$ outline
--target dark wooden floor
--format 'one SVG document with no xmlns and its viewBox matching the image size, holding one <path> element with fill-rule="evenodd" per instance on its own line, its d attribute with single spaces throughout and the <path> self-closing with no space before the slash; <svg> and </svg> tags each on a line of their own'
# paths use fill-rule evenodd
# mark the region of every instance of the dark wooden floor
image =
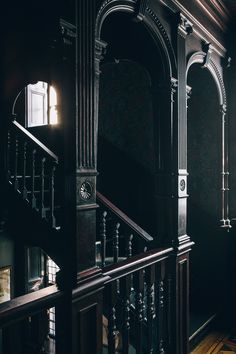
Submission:
<svg viewBox="0 0 236 354">
<path fill-rule="evenodd" d="M 234 353 L 236 354 L 236 330 L 230 330 L 228 333 L 220 330 L 214 330 L 207 335 L 196 347 L 196 348 L 191 351 L 191 354 L 227 354 Z"/>
</svg>

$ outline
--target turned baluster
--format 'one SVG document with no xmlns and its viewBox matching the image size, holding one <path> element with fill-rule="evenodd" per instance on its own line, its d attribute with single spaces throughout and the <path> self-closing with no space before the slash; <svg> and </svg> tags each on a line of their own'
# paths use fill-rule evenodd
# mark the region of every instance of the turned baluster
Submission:
<svg viewBox="0 0 236 354">
<path fill-rule="evenodd" d="M 120 290 L 122 309 L 122 330 L 121 328 L 122 336 L 123 349 L 122 353 L 124 354 L 128 354 L 129 352 L 129 342 L 130 322 L 130 303 L 131 283 L 131 277 L 132 276 L 128 275 L 124 277 L 123 277 L 120 282 Z"/>
<path fill-rule="evenodd" d="M 116 223 L 115 226 L 115 228 L 113 238 L 113 259 L 114 263 L 117 263 L 119 258 L 119 233 L 120 223 Z"/>
<path fill-rule="evenodd" d="M 18 187 L 18 175 L 17 177 L 18 169 L 18 163 L 19 147 L 19 141 L 17 135 L 15 138 L 15 153 L 14 170 L 14 187 L 17 191 Z"/>
<path fill-rule="evenodd" d="M 56 221 L 54 213 L 55 209 L 55 184 L 55 173 L 56 167 L 54 162 L 51 169 L 50 180 L 50 214 L 49 219 L 52 227 L 55 228 L 56 226 Z"/>
<path fill-rule="evenodd" d="M 40 209 L 41 217 L 44 218 L 46 217 L 44 201 L 45 193 L 45 163 L 46 159 L 44 156 L 41 160 L 41 164 L 40 179 L 41 188 L 40 193 Z"/>
<path fill-rule="evenodd" d="M 36 166 L 35 166 L 36 164 L 35 163 L 36 149 L 33 149 L 32 154 L 32 163 L 31 180 L 31 205 L 33 209 L 36 208 L 36 204 L 35 191 L 35 172 Z"/>
<path fill-rule="evenodd" d="M 100 225 L 101 243 L 101 253 L 102 267 L 104 267 L 106 262 L 106 222 L 107 212 L 105 211 L 103 211 L 102 216 L 102 220 Z"/>
<path fill-rule="evenodd" d="M 27 195 L 26 180 L 26 174 L 27 158 L 27 142 L 24 142 L 23 147 L 23 167 L 22 184 L 22 193 L 23 199 L 27 199 Z"/>
<path fill-rule="evenodd" d="M 159 264 L 157 264 L 156 274 L 157 272 L 157 282 L 156 280 L 157 288 L 157 316 L 158 320 L 157 327 L 157 353 L 160 354 L 165 354 L 164 345 L 164 337 L 163 339 L 164 334 L 163 331 L 165 326 L 164 319 L 164 300 L 165 302 L 164 295 L 164 283 L 165 269 L 165 265 L 163 262 Z"/>
<path fill-rule="evenodd" d="M 144 272 L 145 271 L 141 270 L 134 274 L 134 280 L 135 300 L 135 316 L 137 319 L 135 322 L 136 348 L 136 352 L 137 354 L 141 354 L 143 353 L 142 349 L 143 345 L 142 346 L 143 331 L 144 311 Z"/>
<path fill-rule="evenodd" d="M 173 293 L 173 283 L 171 271 L 169 270 L 166 283 L 167 283 L 167 309 L 166 320 L 167 318 L 166 329 L 167 335 L 166 335 L 168 347 L 167 353 L 168 352 L 172 351 L 171 350 L 173 333 L 172 335 L 172 325 L 173 313 L 172 309 Z"/>
<path fill-rule="evenodd" d="M 115 354 L 116 350 L 117 340 L 117 332 L 118 334 L 117 328 L 116 309 L 117 295 L 116 284 L 117 283 L 113 282 L 108 285 L 106 289 L 105 296 L 106 303 L 108 306 L 108 322 L 107 327 L 108 331 L 107 335 L 108 347 L 108 353 L 111 354 Z M 103 323 L 107 319 L 103 317 Z M 106 330 L 106 322 L 104 326 Z"/>
<path fill-rule="evenodd" d="M 127 258 L 133 257 L 132 256 L 132 246 L 133 234 L 131 234 L 128 239 L 127 252 Z"/>
<path fill-rule="evenodd" d="M 146 270 L 145 275 L 146 283 L 147 303 L 147 319 L 148 341 L 147 339 L 148 348 L 147 353 L 149 354 L 153 354 L 154 352 L 154 329 L 155 309 L 155 291 L 154 293 L 155 285 L 155 265 L 150 265 Z"/>
</svg>

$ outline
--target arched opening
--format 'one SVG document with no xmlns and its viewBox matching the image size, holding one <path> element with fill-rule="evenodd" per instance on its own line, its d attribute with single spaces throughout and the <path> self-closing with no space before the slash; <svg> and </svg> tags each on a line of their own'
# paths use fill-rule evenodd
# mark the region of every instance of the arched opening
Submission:
<svg viewBox="0 0 236 354">
<path fill-rule="evenodd" d="M 100 77 L 99 100 L 98 157 L 98 190 L 103 194 L 150 234 L 155 235 L 157 227 L 156 212 L 157 208 L 155 197 L 156 190 L 155 173 L 159 162 L 158 157 L 160 153 L 159 147 L 161 101 L 159 95 L 160 86 L 165 82 L 165 69 L 162 56 L 152 37 L 143 24 L 133 20 L 130 14 L 122 12 L 110 15 L 104 22 L 100 38 L 108 44 L 105 59 L 100 65 L 101 73 Z"/>
<path fill-rule="evenodd" d="M 222 141 L 220 104 L 216 84 L 213 78 L 208 70 L 204 69 L 198 64 L 193 64 L 188 73 L 188 83 L 192 88 L 191 96 L 188 102 L 188 170 L 189 174 L 188 185 L 187 232 L 195 243 L 190 258 L 190 334 L 193 335 L 195 331 L 218 312 L 222 306 L 226 287 L 226 243 L 222 228 L 220 228 L 221 210 L 221 178 L 222 160 L 221 151 Z M 219 287 L 219 279 L 221 279 L 221 284 Z"/>
</svg>

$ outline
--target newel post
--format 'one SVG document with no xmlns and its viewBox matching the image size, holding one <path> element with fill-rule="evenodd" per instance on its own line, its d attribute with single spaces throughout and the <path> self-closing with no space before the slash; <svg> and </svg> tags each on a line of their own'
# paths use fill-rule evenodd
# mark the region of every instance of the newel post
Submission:
<svg viewBox="0 0 236 354">
<path fill-rule="evenodd" d="M 71 25 L 62 20 L 63 35 L 65 48 L 69 42 L 73 43 L 64 54 L 64 80 L 61 84 L 65 118 L 62 117 L 65 141 L 64 171 L 65 175 L 65 209 L 64 218 L 65 232 L 64 236 L 65 248 L 65 266 L 59 280 L 66 293 L 65 302 L 57 309 L 58 337 L 59 343 L 57 349 L 57 354 L 79 354 L 102 353 L 102 321 L 103 277 L 100 268 L 96 266 L 95 248 L 96 234 L 96 215 L 97 211 L 96 192 L 97 165 L 96 161 L 97 147 L 97 126 L 98 104 L 97 90 L 99 70 L 98 60 L 100 51 L 100 44 L 95 42 L 95 22 L 96 0 L 75 0 L 75 23 Z"/>
</svg>

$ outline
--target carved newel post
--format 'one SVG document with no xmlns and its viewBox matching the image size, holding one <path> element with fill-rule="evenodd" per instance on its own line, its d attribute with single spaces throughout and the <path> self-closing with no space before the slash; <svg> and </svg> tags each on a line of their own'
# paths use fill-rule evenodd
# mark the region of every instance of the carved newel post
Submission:
<svg viewBox="0 0 236 354">
<path fill-rule="evenodd" d="M 96 234 L 96 181 L 97 171 L 96 167 L 97 99 L 96 95 L 97 59 L 99 48 L 97 43 L 95 51 L 95 0 L 75 0 L 75 12 L 76 24 L 72 25 L 63 22 L 64 47 L 70 41 L 74 41 L 74 45 L 67 49 L 68 60 L 64 52 L 63 59 L 68 61 L 64 68 L 64 79 L 62 83 L 62 93 L 64 105 L 64 117 L 63 128 L 65 139 L 64 160 L 65 182 L 65 204 L 64 221 L 65 264 L 61 278 L 63 290 L 65 290 L 65 299 L 63 304 L 57 307 L 56 317 L 57 329 L 57 354 L 75 354 L 102 353 L 102 301 L 103 279 L 100 268 L 96 266 L 95 248 Z M 74 28 L 75 34 L 73 38 L 69 38 Z"/>
</svg>

